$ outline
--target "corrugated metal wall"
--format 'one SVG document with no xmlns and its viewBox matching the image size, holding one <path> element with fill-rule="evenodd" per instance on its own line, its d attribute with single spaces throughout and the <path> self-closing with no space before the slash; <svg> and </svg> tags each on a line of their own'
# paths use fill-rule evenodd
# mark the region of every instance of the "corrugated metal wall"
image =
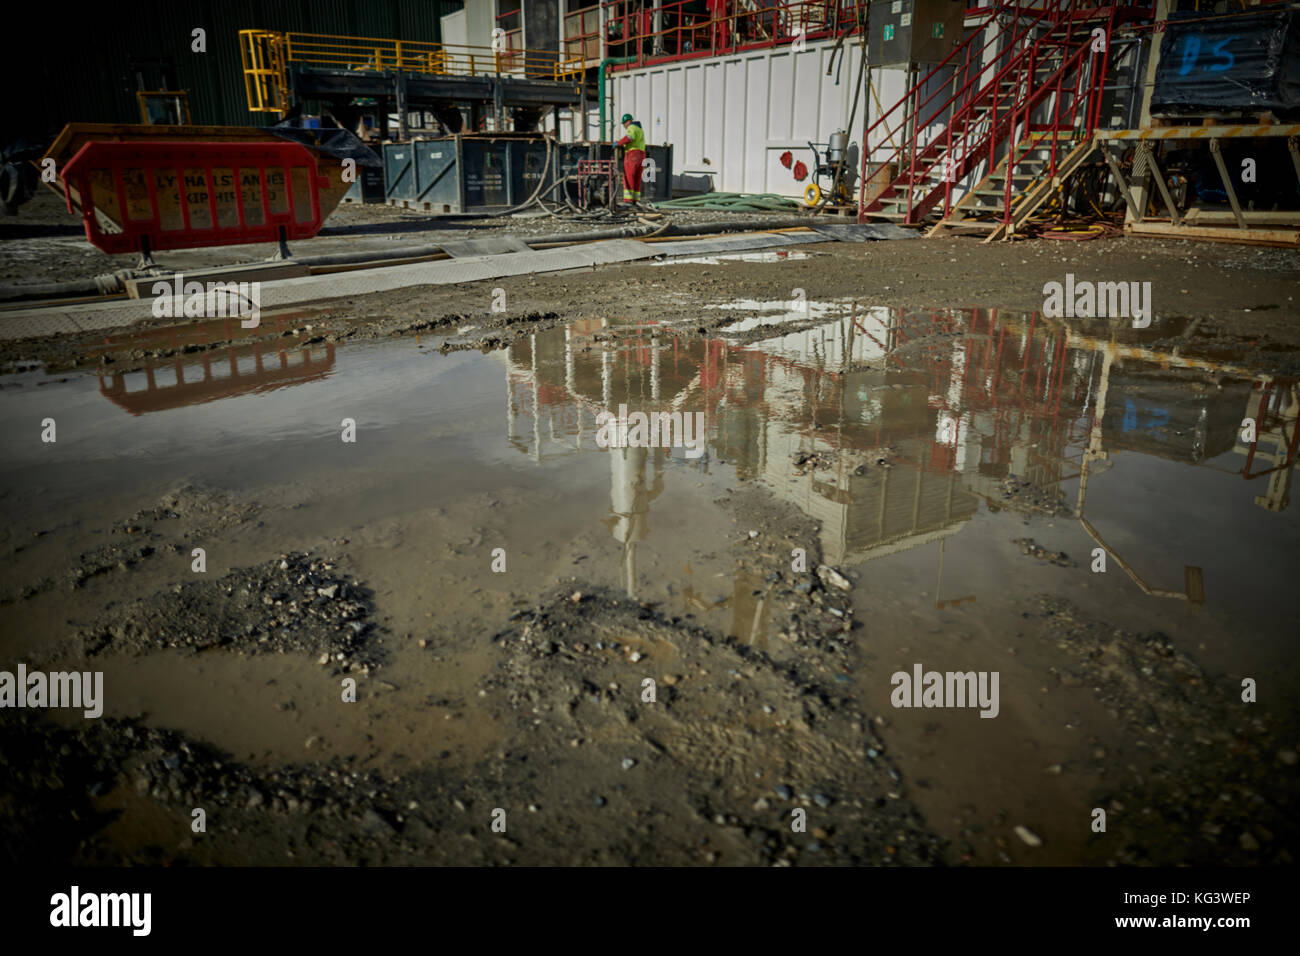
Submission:
<svg viewBox="0 0 1300 956">
<path fill-rule="evenodd" d="M 714 190 L 800 196 L 810 179 L 798 183 L 779 160 L 786 149 L 811 168 L 814 160 L 808 142 L 826 143 L 831 133 L 846 126 L 860 67 L 856 45 L 846 45 L 844 60 L 832 62 L 832 43 L 811 43 L 799 53 L 790 46 L 731 56 L 682 61 L 645 69 L 614 73 L 612 117 L 629 111 L 643 124 L 648 142 L 674 144 L 674 185 L 689 188 L 711 180 Z M 864 82 L 850 136 L 853 157 L 857 157 L 867 99 Z M 878 92 L 882 79 L 896 98 L 902 92 L 903 70 L 875 71 Z"/>
<path fill-rule="evenodd" d="M 799 199 L 812 176 L 799 183 L 779 159 L 787 149 L 812 170 L 815 156 L 808 143 L 826 144 L 832 132 L 848 127 L 861 60 L 857 44 L 845 44 L 843 56 L 835 54 L 832 42 L 818 42 L 796 53 L 792 45 L 728 56 L 702 58 L 614 74 L 611 117 L 630 112 L 643 124 L 648 142 L 674 144 L 674 186 L 688 191 L 707 187 L 726 192 L 773 193 Z M 856 184 L 861 156 L 863 130 L 880 115 L 876 100 L 888 111 L 907 91 L 907 72 L 903 68 L 868 66 L 876 95 L 869 95 L 865 77 L 849 133 L 852 176 Z M 945 69 L 922 88 L 921 100 L 951 83 L 951 71 Z M 884 141 L 881 128 L 873 133 L 871 146 L 877 147 Z M 932 112 L 946 99 L 939 95 L 926 112 Z M 894 128 L 900 124 L 901 112 L 885 124 Z M 942 119 L 929 127 L 934 133 L 943 127 Z M 615 121 L 615 139 L 623 134 Z"/>
<path fill-rule="evenodd" d="M 46 20 L 29 5 L 11 23 L 0 73 L 6 80 L 0 104 L 0 144 L 22 134 L 47 138 L 68 122 L 139 122 L 132 63 L 150 61 L 170 63 L 179 88 L 188 90 L 193 122 L 203 125 L 264 125 L 274 121 L 274 114 L 252 114 L 246 108 L 237 31 L 252 28 L 431 41 L 440 40 L 440 17 L 463 6 L 456 0 L 140 0 L 126 6 L 104 5 L 94 17 L 70 16 L 51 5 Z M 194 28 L 206 29 L 207 53 L 190 51 Z"/>
</svg>

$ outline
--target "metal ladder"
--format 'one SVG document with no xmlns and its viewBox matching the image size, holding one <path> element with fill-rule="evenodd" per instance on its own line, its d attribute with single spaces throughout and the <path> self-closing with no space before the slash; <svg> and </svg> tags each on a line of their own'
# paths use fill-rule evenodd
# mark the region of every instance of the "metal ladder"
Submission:
<svg viewBox="0 0 1300 956">
<path fill-rule="evenodd" d="M 1059 182 L 1067 156 L 1077 166 L 1074 152 L 1096 126 L 1112 31 L 1118 14 L 1133 16 L 1147 9 L 1112 5 L 1093 6 L 1049 0 L 1042 8 L 1025 8 L 1017 4 L 1000 4 L 947 59 L 930 71 L 866 131 L 865 142 L 875 130 L 885 137 L 902 128 L 910 133 L 894 150 L 864 149 L 858 221 L 878 218 L 914 225 L 937 216 L 945 227 L 980 217 L 990 234 L 1009 235 L 1022 220 L 1022 211 L 1037 207 L 1051 194 L 1049 190 L 1027 205 L 1027 191 L 1037 194 L 1042 182 Z M 870 201 L 865 194 L 871 169 L 893 177 Z M 933 84 L 942 69 L 955 69 L 948 99 L 939 101 L 948 86 Z M 979 176 L 976 185 L 954 203 L 954 193 L 964 181 Z M 922 100 L 924 88 L 937 87 Z"/>
</svg>

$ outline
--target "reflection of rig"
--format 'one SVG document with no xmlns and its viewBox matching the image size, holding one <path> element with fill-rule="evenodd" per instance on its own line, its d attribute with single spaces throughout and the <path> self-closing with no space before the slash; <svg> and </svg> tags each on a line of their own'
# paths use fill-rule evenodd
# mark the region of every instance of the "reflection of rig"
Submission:
<svg viewBox="0 0 1300 956">
<path fill-rule="evenodd" d="M 1255 423 L 1255 438 L 1248 443 L 1240 436 L 1233 450 L 1246 456 L 1241 473 L 1248 480 L 1267 475 L 1269 480 L 1265 494 L 1255 497 L 1254 503 L 1270 511 L 1281 512 L 1289 505 L 1289 493 L 1300 436 L 1300 427 L 1296 427 L 1300 416 L 1300 382 L 1258 381 L 1248 403 L 1247 417 Z"/>
<path fill-rule="evenodd" d="M 520 341 L 508 353 L 510 439 L 520 450 L 540 459 L 594 445 L 595 415 L 607 408 L 704 412 L 713 455 L 732 463 L 742 477 L 758 477 L 822 524 L 824 558 L 834 564 L 855 564 L 952 535 L 977 512 L 979 499 L 1002 508 L 1004 481 L 1013 476 L 1049 496 L 1064 499 L 1064 484 L 1078 479 L 1082 488 L 1109 450 L 1156 456 L 1188 464 L 1206 463 L 1236 447 L 1248 456 L 1244 478 L 1269 474 L 1269 492 L 1255 501 L 1276 511 L 1285 507 L 1296 450 L 1296 386 L 1269 382 L 1243 369 L 1147 348 L 1152 332 L 1124 329 L 1102 337 L 1087 337 L 1035 316 L 980 310 L 903 311 L 845 305 L 841 316 L 819 326 L 748 344 L 657 335 L 655 327 L 619 327 L 617 343 L 597 338 L 610 324 L 594 319 Z M 636 528 L 636 535 L 618 536 L 625 544 L 648 533 L 649 503 L 657 492 L 668 454 L 658 451 L 615 468 L 611 527 Z M 1258 420 L 1258 438 L 1247 448 L 1237 438 L 1243 415 Z M 825 455 L 827 468 L 795 464 L 813 454 Z M 532 419 L 531 435 L 520 436 L 519 418 Z M 642 465 L 655 467 L 648 484 Z"/>
<path fill-rule="evenodd" d="M 508 410 L 508 438 L 515 447 L 539 461 L 580 448 L 584 442 L 594 448 L 595 417 L 603 410 L 626 404 L 630 410 L 705 411 L 709 436 L 713 430 L 716 383 L 702 369 L 708 347 L 720 348 L 722 343 L 684 342 L 654 339 L 648 326 L 641 337 L 621 340 L 617 349 L 608 347 L 593 338 L 610 326 L 606 320 L 592 319 L 573 323 L 562 329 L 531 335 L 512 344 L 507 352 Z M 518 418 L 531 418 L 532 426 L 527 442 L 518 432 Z"/>
<path fill-rule="evenodd" d="M 539 461 L 594 444 L 597 427 L 594 420 L 601 411 L 627 405 L 630 410 L 678 411 L 685 414 L 710 408 L 708 376 L 700 373 L 705 343 L 662 345 L 647 333 L 617 350 L 601 347 L 593 336 L 608 326 L 604 320 L 586 320 L 549 333 L 534 334 L 513 344 L 507 352 L 508 414 L 508 439 L 515 447 Z M 629 596 L 636 596 L 636 543 L 648 536 L 650 503 L 662 492 L 669 449 L 632 448 L 610 449 L 611 483 L 611 513 L 604 523 L 622 546 L 621 579 Z M 532 419 L 530 442 L 519 435 L 517 427 L 520 416 Z M 707 455 L 697 460 L 700 467 L 707 467 Z M 713 434 L 706 418 L 705 435 Z M 648 481 L 646 467 L 653 469 Z"/>
<path fill-rule="evenodd" d="M 274 339 L 210 350 L 203 348 L 210 342 L 227 342 L 249 334 L 253 330 L 241 330 L 237 317 L 181 326 L 150 329 L 107 338 L 98 352 L 166 348 L 182 353 L 170 359 L 149 359 L 142 370 L 99 374 L 101 394 L 133 415 L 138 415 L 296 385 L 325 378 L 333 367 L 336 355 L 332 344 L 307 344 L 301 337 L 285 336 L 306 313 L 294 312 L 264 318 L 256 334 L 276 333 Z M 131 387 L 133 380 L 142 381 L 142 387 Z"/>
<path fill-rule="evenodd" d="M 1186 565 L 1183 590 L 1153 587 L 1109 545 L 1084 515 L 1091 464 L 1109 458 L 1108 444 L 1120 450 L 1127 449 L 1194 464 L 1219 456 L 1235 446 L 1233 436 L 1244 422 L 1239 419 L 1244 398 L 1254 389 L 1269 396 L 1273 391 L 1272 378 L 1220 363 L 1147 348 L 1140 344 L 1121 344 L 1071 335 L 1072 345 L 1101 355 L 1095 407 L 1081 469 L 1076 510 L 1081 526 L 1121 567 L 1142 591 L 1150 596 L 1183 600 L 1199 606 L 1205 601 L 1201 567 Z M 1284 507 L 1294 461 L 1294 425 L 1289 454 L 1279 473 L 1277 493 Z M 1205 387 L 1200 396 L 1187 401 L 1179 392 L 1170 399 L 1171 381 L 1181 380 L 1184 385 L 1198 382 Z M 1124 401 L 1123 425 L 1117 430 L 1110 409 L 1117 399 Z M 1148 374 L 1145 383 L 1126 369 L 1125 363 L 1139 370 L 1145 367 Z M 1249 457 L 1247 467 L 1231 472 L 1252 480 Z M 1235 378 L 1225 386 L 1218 380 L 1225 375 Z M 1256 410 L 1263 414 L 1266 400 L 1260 400 Z M 1254 500 L 1268 508 L 1268 496 Z M 1151 425 L 1142 425 L 1143 409 Z M 1170 435 L 1185 437 L 1172 443 Z"/>
</svg>

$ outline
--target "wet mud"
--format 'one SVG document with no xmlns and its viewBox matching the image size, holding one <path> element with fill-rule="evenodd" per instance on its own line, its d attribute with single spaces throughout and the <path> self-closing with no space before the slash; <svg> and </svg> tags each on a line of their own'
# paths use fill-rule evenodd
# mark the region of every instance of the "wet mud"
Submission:
<svg viewBox="0 0 1300 956">
<path fill-rule="evenodd" d="M 5 436 L 0 669 L 104 671 L 105 715 L 9 708 L 0 713 L 0 847 L 6 859 L 100 864 L 686 864 L 723 865 L 1273 864 L 1294 862 L 1298 678 L 1288 594 L 1300 526 L 1290 495 L 1300 399 L 1293 336 L 1279 310 L 1230 315 L 1209 305 L 1135 329 L 1104 322 L 1048 322 L 1030 308 L 921 307 L 811 284 L 850 253 L 815 245 L 802 260 L 704 264 L 710 276 L 674 263 L 518 281 L 506 316 L 475 303 L 484 290 L 408 291 L 268 315 L 253 337 L 210 321 L 10 345 L 0 395 Z M 599 448 L 597 414 L 616 408 L 701 414 L 708 443 L 698 459 L 681 448 Z M 999 675 L 996 717 L 971 706 L 898 706 L 894 677 L 921 671 Z M 42 419 L 58 421 L 57 442 L 40 441 Z M 807 308 L 790 308 L 793 287 L 807 289 Z"/>
</svg>

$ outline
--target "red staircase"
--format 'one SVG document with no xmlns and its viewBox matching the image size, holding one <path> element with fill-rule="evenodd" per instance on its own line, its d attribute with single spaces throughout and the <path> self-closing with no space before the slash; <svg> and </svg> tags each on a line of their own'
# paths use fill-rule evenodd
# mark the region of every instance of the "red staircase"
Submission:
<svg viewBox="0 0 1300 956">
<path fill-rule="evenodd" d="M 963 219 L 973 211 L 1001 235 L 1015 222 L 1015 192 L 1026 192 L 1058 173 L 1058 161 L 1089 137 L 1098 124 L 1112 32 L 1117 23 L 1150 16 L 1150 8 L 1060 0 L 1045 0 L 1041 6 L 1029 7 L 1019 3 L 996 3 L 963 43 L 911 87 L 898 102 L 868 127 L 863 137 L 863 159 L 858 222 L 876 218 L 916 225 L 939 213 L 945 223 L 954 210 L 953 191 L 969 178 L 978 177 L 961 201 Z"/>
</svg>

